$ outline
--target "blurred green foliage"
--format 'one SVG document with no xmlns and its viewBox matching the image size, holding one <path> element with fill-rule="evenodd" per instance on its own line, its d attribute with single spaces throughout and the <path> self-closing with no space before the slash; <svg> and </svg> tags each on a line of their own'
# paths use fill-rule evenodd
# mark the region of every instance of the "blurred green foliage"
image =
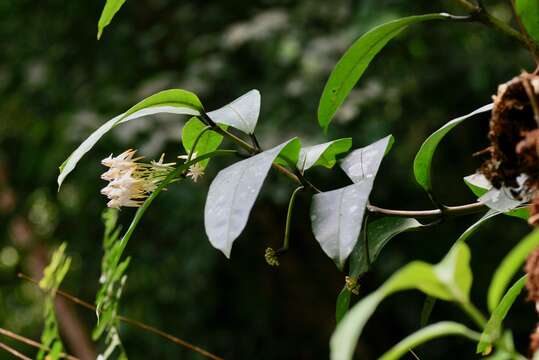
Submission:
<svg viewBox="0 0 539 360">
<path fill-rule="evenodd" d="M 160 116 L 119 127 L 84 158 L 58 194 L 56 190 L 57 167 L 85 136 L 101 123 L 158 90 L 174 87 L 195 91 L 209 110 L 217 108 L 254 87 L 262 93 L 262 107 L 257 133 L 265 149 L 297 134 L 309 145 L 326 141 L 315 120 L 318 100 L 330 70 L 352 41 L 376 24 L 402 16 L 441 11 L 463 14 L 452 0 L 429 2 L 385 0 L 219 1 L 142 0 L 126 2 L 99 42 L 95 38 L 96 23 L 102 8 L 101 2 L 7 0 L 0 3 L 0 326 L 36 339 L 42 329 L 41 309 L 42 295 L 36 287 L 15 277 L 19 271 L 35 275 L 40 254 L 66 240 L 73 263 L 63 285 L 66 290 L 86 300 L 92 300 L 98 287 L 102 231 L 100 216 L 106 200 L 98 193 L 101 186 L 99 159 L 132 147 L 154 160 L 164 151 L 171 160 L 182 150 L 179 141 L 182 121 L 176 116 Z M 229 359 L 327 359 L 329 337 L 334 328 L 334 304 L 345 279 L 312 238 L 308 217 L 309 197 L 299 194 L 289 250 L 278 268 L 268 267 L 263 257 L 266 246 L 279 247 L 283 237 L 287 200 L 294 186 L 274 173 L 267 181 L 246 230 L 236 244 L 230 262 L 209 245 L 203 230 L 203 208 L 209 181 L 228 160 L 214 160 L 203 179 L 196 184 L 185 182 L 171 187 L 151 207 L 126 250 L 132 260 L 119 312 L 156 326 Z M 529 55 L 510 40 L 477 24 L 431 23 L 414 26 L 396 38 L 376 58 L 335 119 L 327 138 L 352 137 L 357 148 L 391 133 L 397 138 L 394 148 L 381 167 L 372 198 L 373 203 L 394 208 L 420 209 L 431 206 L 424 192 L 413 182 L 412 160 L 423 139 L 448 120 L 488 103 L 498 84 L 533 66 Z M 475 170 L 482 160 L 471 155 L 487 146 L 485 115 L 464 124 L 445 139 L 435 157 L 433 184 L 439 199 L 453 206 L 474 200 L 461 179 Z M 362 285 L 361 297 L 375 288 L 397 268 L 413 259 L 437 262 L 463 230 L 476 219 L 472 217 L 447 222 L 425 232 L 400 235 L 386 249 Z M 398 295 L 383 304 L 365 330 L 358 347 L 365 359 L 373 358 L 419 327 L 422 295 L 410 292 Z M 495 265 L 529 228 L 522 222 L 500 216 L 472 239 L 473 300 L 486 310 L 484 294 Z M 119 330 L 126 349 L 133 359 L 199 359 L 198 355 L 124 324 Z M 417 349 L 421 359 L 473 358 L 473 344 L 451 338 Z M 515 330 L 516 346 L 525 353 L 527 334 L 534 324 L 531 306 L 519 300 L 506 324 Z M 328 190 L 347 183 L 344 175 L 320 169 L 314 171 L 313 181 Z M 441 303 L 434 308 L 432 319 L 466 320 L 454 306 Z M 511 13 L 506 1 L 489 0 L 486 6 L 499 17 L 509 21 Z M 95 324 L 95 314 L 77 308 L 81 322 L 89 329 Z M 120 223 L 127 225 L 134 212 L 128 208 L 120 213 Z"/>
</svg>

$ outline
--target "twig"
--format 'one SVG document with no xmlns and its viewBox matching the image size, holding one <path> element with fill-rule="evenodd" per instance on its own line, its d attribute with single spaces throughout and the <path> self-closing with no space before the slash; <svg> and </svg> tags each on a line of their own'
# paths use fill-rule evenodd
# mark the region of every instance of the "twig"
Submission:
<svg viewBox="0 0 539 360">
<path fill-rule="evenodd" d="M 46 351 L 51 351 L 51 349 L 45 346 L 38 342 L 12 332 L 6 329 L 0 328 L 0 334 L 35 348 L 42 349 Z M 60 353 L 60 356 L 69 360 L 79 360 L 78 358 L 68 354 L 62 353 Z"/>
<path fill-rule="evenodd" d="M 0 348 L 1 348 L 16 357 L 23 360 L 32 360 L 31 358 L 27 357 L 16 350 L 1 342 L 0 343 Z"/>
<path fill-rule="evenodd" d="M 118 315 L 116 318 L 121 321 L 155 334 L 167 339 L 176 344 L 182 346 L 214 360 L 224 360 L 224 359 L 186 341 L 165 332 L 159 329 L 136 320 L 124 316 Z M 95 312 L 96 308 L 95 306 L 68 293 L 59 289 L 58 288 L 57 293 L 68 300 L 89 310 Z M 28 281 L 38 286 L 38 282 L 25 274 L 19 273 L 18 277 Z"/>
<path fill-rule="evenodd" d="M 526 30 L 517 12 L 514 0 L 510 0 L 512 10 L 521 34 L 522 34 L 526 41 L 527 46 L 532 54 L 537 65 L 539 66 L 539 52 L 535 43 Z"/>
<path fill-rule="evenodd" d="M 371 213 L 376 214 L 392 216 L 409 217 L 417 217 L 422 218 L 426 217 L 459 216 L 481 212 L 487 209 L 485 205 L 478 203 L 473 203 L 460 206 L 450 207 L 444 207 L 443 212 L 441 209 L 413 211 L 388 209 L 368 204 L 367 208 Z M 202 113 L 201 118 L 202 121 L 212 127 L 212 130 L 217 132 L 227 137 L 252 155 L 259 153 L 261 149 L 257 150 L 253 146 L 227 131 L 218 126 L 206 113 Z M 271 166 L 295 182 L 301 185 L 315 193 L 323 192 L 315 186 L 298 170 L 293 172 L 282 166 L 275 163 Z"/>
<path fill-rule="evenodd" d="M 479 22 L 494 29 L 515 40 L 532 53 L 533 56 L 536 61 L 539 55 L 539 50 L 535 43 L 529 41 L 527 36 L 523 35 L 512 27 L 489 13 L 481 2 L 477 5 L 467 0 L 454 0 L 470 13 L 471 21 Z"/>
</svg>

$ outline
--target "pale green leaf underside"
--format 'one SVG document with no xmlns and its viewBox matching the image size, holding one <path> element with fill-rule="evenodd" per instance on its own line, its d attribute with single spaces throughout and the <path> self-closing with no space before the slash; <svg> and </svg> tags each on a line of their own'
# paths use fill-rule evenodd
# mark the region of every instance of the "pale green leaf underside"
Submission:
<svg viewBox="0 0 539 360">
<path fill-rule="evenodd" d="M 470 250 L 464 242 L 457 242 L 443 260 L 437 266 L 418 261 L 410 263 L 398 271 L 377 290 L 356 304 L 345 316 L 338 325 L 331 338 L 330 346 L 332 360 L 348 360 L 352 359 L 357 342 L 365 324 L 383 299 L 393 293 L 410 289 L 417 289 L 431 296 L 445 300 L 460 300 L 467 299 L 471 281 L 471 271 L 469 267 Z"/>
<path fill-rule="evenodd" d="M 464 177 L 464 182 L 477 197 L 481 199 L 487 193 L 492 190 L 492 185 L 485 176 L 479 173 L 477 173 Z M 497 215 L 501 213 L 508 216 L 519 218 L 526 220 L 529 218 L 529 211 L 527 206 L 523 206 L 515 208 L 515 206 L 521 205 L 521 202 L 511 203 L 511 199 L 509 199 L 510 205 L 506 207 L 504 213 L 494 208 L 502 209 L 500 207 L 496 206 L 488 212 L 485 216 L 489 215 L 489 217 Z M 492 203 L 487 201 L 484 205 L 492 206 Z"/>
<path fill-rule="evenodd" d="M 271 166 L 276 157 L 281 153 L 286 153 L 297 159 L 300 147 L 299 139 L 295 138 L 247 159 L 238 162 L 220 171 L 211 183 L 207 196 L 204 215 L 205 229 L 210 242 L 215 248 L 223 252 L 229 258 L 233 243 L 246 226 L 251 210 Z M 296 155 L 292 156 L 288 148 L 295 148 Z"/>
<path fill-rule="evenodd" d="M 486 325 L 481 337 L 480 342 L 477 347 L 477 353 L 481 353 L 485 354 L 489 352 L 493 342 L 497 340 L 501 335 L 501 325 L 506 316 L 525 284 L 527 276 L 525 275 L 515 282 L 503 297 L 492 313 L 492 314 Z"/>
<path fill-rule="evenodd" d="M 326 130 L 332 118 L 362 75 L 372 60 L 382 49 L 387 43 L 409 25 L 423 21 L 449 18 L 447 14 L 425 14 L 427 15 L 412 16 L 403 18 L 383 24 L 374 28 L 357 39 L 340 59 L 332 71 L 321 96 L 318 109 L 318 120 L 321 127 Z"/>
<path fill-rule="evenodd" d="M 101 38 L 104 28 L 109 25 L 115 15 L 120 9 L 126 0 L 107 0 L 100 17 L 98 23 L 98 28 L 97 39 Z"/>
<path fill-rule="evenodd" d="M 432 188 L 431 181 L 431 169 L 433 156 L 436 149 L 441 140 L 456 126 L 463 122 L 465 120 L 477 114 L 492 110 L 493 104 L 488 104 L 466 115 L 453 119 L 429 136 L 423 143 L 415 157 L 413 167 L 415 178 L 419 185 L 423 187 L 427 192 L 431 192 Z"/>
<path fill-rule="evenodd" d="M 493 277 L 488 291 L 487 300 L 489 310 L 492 312 L 498 305 L 502 296 L 511 280 L 512 280 L 516 273 L 520 271 L 529 253 L 539 245 L 539 230 L 535 230 L 522 239 L 506 256 L 502 261 L 496 270 Z"/>
<path fill-rule="evenodd" d="M 228 125 L 249 134 L 253 134 L 259 117 L 261 102 L 261 96 L 258 90 L 253 89 L 226 105 L 216 110 L 212 111 L 207 114 L 214 122 L 221 124 Z"/>
<path fill-rule="evenodd" d="M 351 179 L 354 184 L 336 190 L 314 194 L 311 209 L 311 219 L 313 234 L 325 253 L 342 269 L 346 260 L 357 243 L 363 220 L 364 213 L 375 178 L 382 160 L 392 140 L 392 136 L 390 135 L 378 141 L 363 148 L 355 150 L 344 158 L 340 166 Z"/>
<path fill-rule="evenodd" d="M 335 262 L 338 267 L 342 269 L 346 260 L 352 251 L 358 239 L 362 224 L 364 214 L 374 179 L 366 179 L 366 180 L 335 190 L 316 194 L 313 196 L 311 210 L 311 219 L 313 234 L 325 253 L 329 257 Z"/>
<path fill-rule="evenodd" d="M 381 164 L 383 158 L 391 147 L 394 140 L 392 135 L 389 135 L 365 147 L 354 150 L 344 158 L 340 164 L 340 166 L 343 170 L 354 183 L 358 183 L 364 180 L 374 180 Z"/>
<path fill-rule="evenodd" d="M 297 168 L 303 171 L 307 170 L 315 166 L 322 166 L 328 168 L 332 168 L 336 162 L 336 157 L 341 154 L 348 152 L 352 145 L 352 138 L 344 138 L 325 143 L 307 147 L 301 149 L 297 164 Z"/>
<path fill-rule="evenodd" d="M 59 189 L 68 174 L 73 170 L 79 161 L 99 140 L 103 136 L 113 128 L 118 125 L 145 116 L 160 113 L 169 113 L 189 115 L 199 115 L 203 108 L 202 104 L 196 95 L 190 92 L 179 89 L 170 89 L 155 94 L 141 101 L 124 113 L 113 118 L 105 123 L 91 134 L 87 139 L 82 142 L 79 146 L 60 167 L 60 173 L 57 180 Z"/>
</svg>

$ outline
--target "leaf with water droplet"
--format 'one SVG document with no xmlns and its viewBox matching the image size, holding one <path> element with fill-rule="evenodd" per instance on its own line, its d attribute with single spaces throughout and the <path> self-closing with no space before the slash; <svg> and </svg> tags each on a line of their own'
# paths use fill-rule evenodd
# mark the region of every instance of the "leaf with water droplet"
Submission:
<svg viewBox="0 0 539 360">
<path fill-rule="evenodd" d="M 251 210 L 271 166 L 276 157 L 282 152 L 289 153 L 288 148 L 297 148 L 295 157 L 297 158 L 300 146 L 298 138 L 294 138 L 282 144 L 247 159 L 238 162 L 220 171 L 215 178 L 210 186 L 206 201 L 204 217 L 205 221 L 205 227 L 210 243 L 229 257 L 233 243 L 246 226 Z"/>
<path fill-rule="evenodd" d="M 384 138 L 377 141 L 365 147 L 357 149 L 346 156 L 341 163 L 340 166 L 354 183 L 357 183 L 365 179 L 374 179 L 377 173 L 383 158 L 390 150 L 394 141 L 393 135 L 389 135 Z"/>
<path fill-rule="evenodd" d="M 325 253 L 333 260 L 340 269 L 342 269 L 346 260 L 352 251 L 358 239 L 362 224 L 365 209 L 372 186 L 373 179 L 365 179 L 359 183 L 350 185 L 346 187 L 331 191 L 320 193 L 314 195 L 311 210 L 311 222 L 314 235 Z"/>
<path fill-rule="evenodd" d="M 253 89 L 230 103 L 216 110 L 206 113 L 214 122 L 231 126 L 248 134 L 253 134 L 259 117 L 261 102 L 261 97 L 259 91 L 255 89 Z"/>
</svg>

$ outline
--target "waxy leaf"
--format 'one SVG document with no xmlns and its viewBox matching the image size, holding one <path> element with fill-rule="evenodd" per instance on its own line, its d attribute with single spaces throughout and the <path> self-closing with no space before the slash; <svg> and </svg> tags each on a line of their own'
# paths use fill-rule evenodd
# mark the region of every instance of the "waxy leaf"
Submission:
<svg viewBox="0 0 539 360">
<path fill-rule="evenodd" d="M 117 125 L 145 116 L 160 113 L 170 113 L 192 115 L 199 115 L 203 108 L 202 104 L 196 95 L 190 92 L 179 89 L 172 89 L 157 93 L 141 101 L 124 113 L 108 121 L 96 130 L 84 141 L 79 146 L 60 167 L 60 173 L 57 180 L 59 189 L 67 175 L 73 170 L 81 158 L 98 142 L 100 138 Z"/>
<path fill-rule="evenodd" d="M 443 322 L 439 322 L 425 327 L 408 336 L 402 340 L 379 358 L 379 360 L 395 360 L 399 359 L 411 351 L 410 350 L 422 344 L 434 339 L 445 336 L 461 336 L 477 342 L 479 334 L 471 330 L 462 324 L 454 322 L 445 321 Z"/>
<path fill-rule="evenodd" d="M 366 227 L 367 231 L 366 235 L 369 248 L 368 260 L 364 248 L 364 242 L 362 236 L 357 242 L 350 256 L 349 267 L 349 276 L 356 279 L 362 274 L 368 271 L 369 265 L 375 262 L 384 246 L 394 237 L 401 233 L 414 230 L 424 226 L 416 220 L 412 218 L 390 217 L 385 217 L 369 222 Z M 342 318 L 347 311 L 350 300 L 351 292 L 345 285 L 337 299 L 336 308 L 336 317 L 338 321 Z"/>
<path fill-rule="evenodd" d="M 349 151 L 352 145 L 352 138 L 344 138 L 325 143 L 302 148 L 300 152 L 299 159 L 297 163 L 297 168 L 303 171 L 315 166 L 323 166 L 327 168 L 332 168 L 336 162 L 336 156 Z"/>
<path fill-rule="evenodd" d="M 193 150 L 196 156 L 198 156 L 212 152 L 218 149 L 224 137 L 215 131 L 206 130 L 206 125 L 196 117 L 192 117 L 184 126 L 182 130 L 182 144 L 188 155 Z M 204 168 L 210 160 L 208 159 L 198 163 Z M 193 149 L 194 143 L 198 138 L 195 150 Z M 203 130 L 204 132 L 199 139 L 199 136 Z"/>
<path fill-rule="evenodd" d="M 443 260 L 435 266 L 419 261 L 415 261 L 400 269 L 377 290 L 357 303 L 345 316 L 339 323 L 331 338 L 330 347 L 332 360 L 348 360 L 352 359 L 355 347 L 364 326 L 379 304 L 384 298 L 396 292 L 411 289 L 417 289 L 433 297 L 444 300 L 467 301 L 471 284 L 471 271 L 469 267 L 470 252 L 466 244 L 462 242 L 457 242 Z"/>
<path fill-rule="evenodd" d="M 415 178 L 419 185 L 423 187 L 427 192 L 431 192 L 432 188 L 431 181 L 431 168 L 433 156 L 436 149 L 441 140 L 456 126 L 463 122 L 465 120 L 477 114 L 478 114 L 492 110 L 493 104 L 488 104 L 466 115 L 453 119 L 429 136 L 424 142 L 415 157 L 413 167 Z"/>
<path fill-rule="evenodd" d="M 349 308 L 351 297 L 351 292 L 345 287 L 344 287 L 339 294 L 337 298 L 336 305 L 336 323 L 338 324 L 342 319 L 348 310 Z"/>
<path fill-rule="evenodd" d="M 126 0 L 106 0 L 106 3 L 103 9 L 100 17 L 98 23 L 98 28 L 97 39 L 99 40 L 105 27 L 109 25 L 115 15 L 120 9 Z"/>
<path fill-rule="evenodd" d="M 298 153 L 300 146 L 298 138 L 294 138 L 282 144 L 258 154 L 252 157 L 238 162 L 220 171 L 215 178 L 210 186 L 206 201 L 204 217 L 206 233 L 212 246 L 222 251 L 226 257 L 230 257 L 231 249 L 234 241 L 241 233 L 245 227 L 251 210 L 271 166 L 276 157 L 282 152 L 286 152 L 288 147 L 294 147 Z"/>
<path fill-rule="evenodd" d="M 390 149 L 394 141 L 393 135 L 389 135 L 384 138 L 377 141 L 365 147 L 353 151 L 344 158 L 340 165 L 343 170 L 354 183 L 357 183 L 365 179 L 370 179 L 374 180 L 378 171 L 380 165 L 384 156 Z"/>
<path fill-rule="evenodd" d="M 470 265 L 470 251 L 467 245 L 462 242 L 457 242 L 451 249 L 441 262 L 434 267 L 435 272 L 440 282 L 443 283 L 450 293 L 452 299 L 461 302 L 468 302 L 469 298 L 469 294 L 473 279 Z"/>
<path fill-rule="evenodd" d="M 360 232 L 366 205 L 373 186 L 376 174 L 387 149 L 391 146 L 393 137 L 390 135 L 368 146 L 355 150 L 344 158 L 340 165 L 355 184 L 339 189 L 314 195 L 311 210 L 311 219 L 314 236 L 326 254 L 342 269 L 345 261 L 353 250 Z"/>
<path fill-rule="evenodd" d="M 261 97 L 258 90 L 254 89 L 246 93 L 245 94 L 219 109 L 206 113 L 214 122 L 231 126 L 248 134 L 253 134 L 256 126 L 260 111 Z"/>
<path fill-rule="evenodd" d="M 492 185 L 488 179 L 484 175 L 479 173 L 474 174 L 470 175 L 463 178 L 464 182 L 477 197 L 480 197 L 489 191 L 492 187 Z"/>
<path fill-rule="evenodd" d="M 429 20 L 446 19 L 450 17 L 446 14 L 425 14 L 427 15 L 412 16 L 403 18 L 383 24 L 374 28 L 357 39 L 340 59 L 332 71 L 321 96 L 318 109 L 318 122 L 323 129 L 327 129 L 331 120 L 348 95 L 373 59 L 391 39 L 397 35 L 409 25 L 419 22 Z"/>
<path fill-rule="evenodd" d="M 484 204 L 490 207 L 492 209 L 485 216 L 489 214 L 492 216 L 502 213 L 509 216 L 520 218 L 526 221 L 529 217 L 529 212 L 527 206 L 515 207 L 522 204 L 522 201 L 517 201 L 511 197 L 507 199 L 508 196 L 498 195 L 498 201 L 502 200 L 507 206 L 503 207 L 497 202 L 493 200 L 496 189 L 492 190 L 493 188 L 491 184 L 483 174 L 476 173 L 463 178 L 465 183 L 476 196 L 483 200 Z M 483 199 L 482 197 L 490 191 L 493 191 Z M 495 208 L 501 209 L 505 209 L 505 212 L 501 212 Z M 506 188 L 502 191 L 508 191 Z"/>
<path fill-rule="evenodd" d="M 374 179 L 368 179 L 359 183 L 350 185 L 343 188 L 327 192 L 319 193 L 314 195 L 311 210 L 311 218 L 313 233 L 325 253 L 342 269 L 345 261 L 352 251 L 358 239 L 362 224 L 364 214 Z"/>
<path fill-rule="evenodd" d="M 525 28 L 528 34 L 537 42 L 539 42 L 539 2 L 536 0 L 515 0 L 514 4 L 516 12 Z"/>
<path fill-rule="evenodd" d="M 349 275 L 353 277 L 357 277 L 368 270 L 370 261 L 371 264 L 375 262 L 383 248 L 392 238 L 401 233 L 418 229 L 424 226 L 418 221 L 412 218 L 390 217 L 383 217 L 367 223 L 367 240 L 369 248 L 369 259 L 366 259 L 363 241 L 358 241 L 354 249 L 350 258 L 350 270 Z"/>
<path fill-rule="evenodd" d="M 520 293 L 526 282 L 527 275 L 524 275 L 509 289 L 493 312 L 485 327 L 476 351 L 485 355 L 491 351 L 493 342 L 497 340 L 501 335 L 501 327 L 502 323 L 516 299 Z"/>
<path fill-rule="evenodd" d="M 492 188 L 477 200 L 490 208 L 504 213 L 514 209 L 527 201 L 525 198 L 520 199 L 515 199 L 512 195 L 509 189 L 503 187 L 499 189 Z"/>
<path fill-rule="evenodd" d="M 491 312 L 497 307 L 500 302 L 500 300 L 508 285 L 518 271 L 520 271 L 527 257 L 539 244 L 539 230 L 534 230 L 517 244 L 502 261 L 496 270 L 492 279 L 488 292 L 487 299 L 488 307 Z"/>
</svg>

